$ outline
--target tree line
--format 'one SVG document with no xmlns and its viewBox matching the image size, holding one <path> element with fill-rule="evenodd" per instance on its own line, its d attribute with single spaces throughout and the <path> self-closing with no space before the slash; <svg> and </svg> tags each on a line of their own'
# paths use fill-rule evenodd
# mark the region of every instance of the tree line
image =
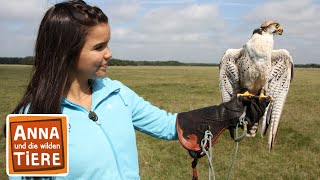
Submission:
<svg viewBox="0 0 320 180">
<path fill-rule="evenodd" d="M 108 65 L 113 66 L 219 66 L 219 64 L 215 63 L 184 63 L 177 61 L 173 60 L 167 61 L 140 61 L 124 60 L 113 58 L 108 60 Z M 16 64 L 29 65 L 33 65 L 34 63 L 34 57 L 32 56 L 28 56 L 26 57 L 0 57 L 0 64 Z M 295 67 L 300 68 L 320 68 L 320 64 L 317 64 L 313 63 L 311 64 L 295 64 Z"/>
<path fill-rule="evenodd" d="M 0 57 L 0 64 L 18 64 L 29 65 L 33 65 L 34 63 L 34 57 L 30 56 L 29 56 L 25 57 Z"/>
<path fill-rule="evenodd" d="M 202 63 L 184 63 L 177 61 L 172 60 L 166 61 L 138 61 L 128 60 L 124 60 L 113 58 L 112 58 L 108 60 L 108 65 L 113 66 L 218 66 L 218 64 Z M 0 64 L 19 64 L 30 65 L 34 64 L 34 57 L 30 56 L 22 58 L 20 57 L 0 57 Z"/>
</svg>

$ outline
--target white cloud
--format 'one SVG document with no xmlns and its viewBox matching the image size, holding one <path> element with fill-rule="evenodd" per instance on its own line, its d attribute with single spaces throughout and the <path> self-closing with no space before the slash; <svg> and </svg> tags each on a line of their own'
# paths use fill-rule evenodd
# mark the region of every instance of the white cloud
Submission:
<svg viewBox="0 0 320 180">
<path fill-rule="evenodd" d="M 109 18 L 111 23 L 126 23 L 131 20 L 136 18 L 140 10 L 141 11 L 142 10 L 142 6 L 141 5 L 138 1 L 128 0 L 119 0 L 117 1 L 105 0 L 103 1 L 97 1 L 97 6 L 101 8 L 106 14 Z"/>
<path fill-rule="evenodd" d="M 319 3 L 309 0 L 261 1 L 247 0 L 243 1 L 231 0 L 220 0 L 213 4 L 209 1 L 189 0 L 120 0 L 116 1 L 108 0 L 86 0 L 88 4 L 97 5 L 106 13 L 110 20 L 112 35 L 110 45 L 114 58 L 145 60 L 177 60 L 187 62 L 203 62 L 218 63 L 226 50 L 230 48 L 240 48 L 250 38 L 252 31 L 266 19 L 277 19 L 284 28 L 284 35 L 275 37 L 275 48 L 283 48 L 288 49 L 298 63 L 309 63 L 313 62 L 320 63 L 320 59 L 314 58 L 320 55 L 319 51 L 320 43 L 319 39 L 320 35 L 320 15 L 316 13 L 320 11 Z M 16 0 L 0 0 L 1 4 L 0 9 L 0 41 L 5 43 L 0 44 L 0 56 L 25 56 L 32 55 L 34 43 L 38 27 L 44 13 L 51 4 L 46 0 L 30 0 L 26 1 Z M 48 0 L 53 3 L 64 0 Z"/>
<path fill-rule="evenodd" d="M 169 5 L 184 4 L 193 3 L 197 0 L 140 0 L 139 2 L 142 4 L 147 4 L 151 5 L 149 4 L 158 5 Z"/>
<path fill-rule="evenodd" d="M 48 6 L 48 5 L 47 1 L 41 0 L 30 0 L 26 1 L 16 0 L 9 0 L 11 1 L 5 0 L 1 0 L 0 13 L 0 20 L 3 21 L 9 21 L 7 22 L 16 21 L 26 21 L 24 20 L 31 21 L 29 20 L 34 21 L 35 19 L 39 19 L 39 16 L 43 15 Z"/>
<path fill-rule="evenodd" d="M 193 31 L 201 32 L 210 30 L 215 29 L 222 28 L 224 24 L 219 18 L 219 13 L 218 8 L 214 5 L 190 5 L 186 6 L 170 6 L 153 9 L 147 12 L 142 19 L 142 27 L 144 27 L 146 31 L 157 32 L 195 32 Z"/>
<path fill-rule="evenodd" d="M 0 36 L 0 41 L 2 42 L 0 48 L 0 56 L 11 56 L 15 57 L 24 56 L 28 56 L 33 54 L 33 50 L 35 38 L 40 21 L 49 5 L 47 1 L 41 0 L 27 0 L 29 1 L 13 0 L 8 1 L 4 0 L 1 0 L 0 13 L 0 27 L 1 31 Z"/>
<path fill-rule="evenodd" d="M 23 32 L 20 28 L 15 30 L 13 30 L 7 26 L 0 25 L 1 32 L 0 37 L 1 46 L 0 47 L 0 57 L 16 57 L 32 55 L 35 40 L 35 36 L 28 32 Z"/>
<path fill-rule="evenodd" d="M 147 9 L 141 18 L 136 20 L 132 26 L 124 27 L 116 27 L 112 28 L 112 44 L 110 46 L 114 56 L 119 58 L 132 57 L 136 59 L 165 60 L 176 60 L 194 62 L 205 61 L 205 56 L 213 63 L 211 54 L 216 51 L 215 47 L 217 42 L 216 37 L 223 33 L 224 23 L 218 9 L 215 5 L 210 4 L 202 5 L 188 4 L 176 6 L 175 5 L 165 6 L 161 6 L 157 8 Z M 125 53 L 123 53 L 122 49 L 126 49 Z"/>
</svg>

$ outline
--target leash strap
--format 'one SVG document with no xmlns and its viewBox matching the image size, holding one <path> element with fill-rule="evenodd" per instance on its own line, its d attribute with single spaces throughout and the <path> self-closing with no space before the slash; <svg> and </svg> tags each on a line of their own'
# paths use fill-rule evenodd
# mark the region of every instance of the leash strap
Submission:
<svg viewBox="0 0 320 180">
<path fill-rule="evenodd" d="M 198 160 L 198 156 L 195 156 L 193 161 L 192 164 L 193 175 L 192 180 L 198 180 L 198 174 L 196 166 L 197 166 Z"/>
<path fill-rule="evenodd" d="M 198 180 L 198 174 L 196 166 L 197 166 L 198 160 L 200 156 L 201 158 L 204 154 L 207 156 L 209 163 L 209 180 L 211 180 L 211 176 L 215 180 L 215 176 L 214 169 L 212 162 L 212 140 L 213 136 L 211 132 L 212 131 L 207 130 L 205 133 L 204 137 L 201 141 L 201 144 L 202 152 L 198 152 L 190 151 L 189 152 L 194 158 L 194 159 L 192 163 L 192 167 L 193 175 L 192 180 Z M 246 109 L 246 107 L 243 113 L 239 119 L 239 121 L 236 126 L 236 135 L 234 140 L 235 142 L 235 151 L 233 160 L 231 165 L 229 171 L 227 178 L 229 180 L 231 175 L 232 170 L 235 163 L 236 158 L 238 151 L 238 143 L 244 139 L 246 135 L 247 129 L 247 122 L 245 121 Z M 239 125 L 242 125 L 244 129 L 243 133 L 239 138 L 238 133 L 238 129 Z"/>
<path fill-rule="evenodd" d="M 229 180 L 231 176 L 232 172 L 232 170 L 234 166 L 238 152 L 238 150 L 239 142 L 243 140 L 246 136 L 247 130 L 247 122 L 245 120 L 246 110 L 246 106 L 244 110 L 244 111 L 240 118 L 239 117 L 239 122 L 237 124 L 235 129 L 236 129 L 235 131 L 236 135 L 234 139 L 235 143 L 235 148 L 234 157 L 230 166 L 227 178 L 227 180 Z M 242 125 L 243 127 L 243 133 L 239 138 L 238 133 L 238 129 L 239 125 Z"/>
<path fill-rule="evenodd" d="M 213 136 L 211 132 L 212 131 L 207 130 L 205 133 L 204 137 L 201 141 L 201 145 L 202 151 L 207 156 L 209 164 L 208 174 L 209 180 L 211 180 L 211 176 L 215 180 L 215 175 L 212 160 L 212 142 Z"/>
</svg>

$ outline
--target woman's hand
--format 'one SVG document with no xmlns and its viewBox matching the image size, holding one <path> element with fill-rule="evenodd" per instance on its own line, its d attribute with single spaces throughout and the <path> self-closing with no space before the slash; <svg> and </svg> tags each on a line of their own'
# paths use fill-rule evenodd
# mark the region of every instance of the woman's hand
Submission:
<svg viewBox="0 0 320 180">
<path fill-rule="evenodd" d="M 231 128 L 236 126 L 240 118 L 244 112 L 246 106 L 246 113 L 245 120 L 249 127 L 258 122 L 260 118 L 264 115 L 265 110 L 268 105 L 269 101 L 268 99 L 261 99 L 245 97 L 233 97 L 229 102 L 223 103 L 217 106 L 211 106 L 186 112 L 179 113 L 177 117 L 177 126 L 178 136 L 181 144 L 188 150 L 197 152 L 201 151 L 201 145 L 200 147 L 201 140 L 204 136 L 206 130 L 210 130 L 213 136 L 213 144 L 220 134 L 226 129 Z"/>
</svg>

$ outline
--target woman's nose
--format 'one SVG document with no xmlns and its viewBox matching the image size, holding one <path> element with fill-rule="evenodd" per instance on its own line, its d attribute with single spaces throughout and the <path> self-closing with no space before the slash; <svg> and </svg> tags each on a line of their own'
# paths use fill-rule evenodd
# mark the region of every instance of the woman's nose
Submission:
<svg viewBox="0 0 320 180">
<path fill-rule="evenodd" d="M 112 54 L 109 48 L 106 48 L 106 53 L 105 51 L 104 57 L 105 59 L 109 59 L 112 58 Z"/>
</svg>

